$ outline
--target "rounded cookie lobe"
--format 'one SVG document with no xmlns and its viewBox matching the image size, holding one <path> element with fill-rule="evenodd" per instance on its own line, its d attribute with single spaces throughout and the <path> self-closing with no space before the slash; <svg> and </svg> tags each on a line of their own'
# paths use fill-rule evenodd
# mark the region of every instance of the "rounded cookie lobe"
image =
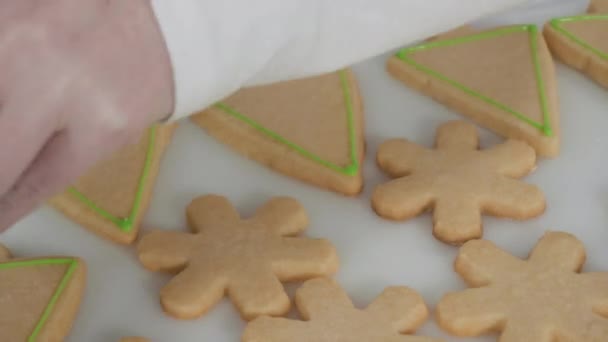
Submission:
<svg viewBox="0 0 608 342">
<path fill-rule="evenodd" d="M 359 195 L 363 187 L 362 167 L 365 151 L 364 116 L 361 96 L 354 73 L 349 69 L 311 77 L 242 89 L 201 113 L 192 116 L 191 120 L 216 139 L 230 147 L 237 152 L 285 175 L 349 196 Z"/>
</svg>

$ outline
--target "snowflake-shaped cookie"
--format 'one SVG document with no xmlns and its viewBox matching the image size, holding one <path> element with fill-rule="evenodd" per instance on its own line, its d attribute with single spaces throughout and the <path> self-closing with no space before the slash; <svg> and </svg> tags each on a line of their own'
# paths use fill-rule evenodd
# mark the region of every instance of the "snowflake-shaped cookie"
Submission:
<svg viewBox="0 0 608 342">
<path fill-rule="evenodd" d="M 282 197 L 272 199 L 259 209 L 252 218 L 242 219 L 230 203 L 223 197 L 211 195 L 195 199 L 187 209 L 187 216 L 192 233 L 172 231 L 156 231 L 145 236 L 138 245 L 139 259 L 145 267 L 154 271 L 176 271 L 180 273 L 161 291 L 161 302 L 166 312 L 175 317 L 186 319 L 198 317 L 206 312 L 226 294 L 231 298 L 246 320 L 261 315 L 283 315 L 290 309 L 290 302 L 280 281 L 292 281 L 329 275 L 337 271 L 338 259 L 334 247 L 327 241 L 293 236 L 303 231 L 308 222 L 305 210 L 296 200 Z"/>
<path fill-rule="evenodd" d="M 585 251 L 582 243 L 569 233 L 549 232 L 539 241 L 527 261 L 515 258 L 488 241 L 482 240 L 469 241 L 461 248 L 455 264 L 456 270 L 473 289 L 446 295 L 440 302 L 437 309 L 437 318 L 442 328 L 453 334 L 461 336 L 474 336 L 493 331 L 502 331 L 499 342 L 547 342 L 562 341 L 593 342 L 608 341 L 608 320 L 599 315 L 608 316 L 608 272 L 578 273 L 585 261 Z"/>
<path fill-rule="evenodd" d="M 424 322 L 428 315 L 428 311 L 421 297 L 414 291 L 405 287 L 390 287 L 386 289 L 364 310 L 356 309 L 346 293 L 332 280 L 321 278 L 307 281 L 296 293 L 296 304 L 305 322 L 282 318 L 260 317 L 249 324 L 244 333 L 242 341 L 247 342 L 369 342 L 438 342 L 439 340 L 425 337 L 401 335 L 412 332 Z"/>
<path fill-rule="evenodd" d="M 484 150 L 478 150 L 478 136 L 475 126 L 461 121 L 447 123 L 440 126 L 437 133 L 435 149 L 428 149 L 404 139 L 394 139 L 384 142 L 379 148 L 377 159 L 380 168 L 395 179 L 376 188 L 372 198 L 373 209 L 381 216 L 389 219 L 400 220 L 411 218 L 429 208 L 433 208 L 434 235 L 444 242 L 457 244 L 482 236 L 481 213 L 517 219 L 531 218 L 542 213 L 545 207 L 544 196 L 538 187 L 515 180 L 533 171 L 535 164 L 535 151 L 524 142 L 509 140 L 492 148 Z"/>
</svg>

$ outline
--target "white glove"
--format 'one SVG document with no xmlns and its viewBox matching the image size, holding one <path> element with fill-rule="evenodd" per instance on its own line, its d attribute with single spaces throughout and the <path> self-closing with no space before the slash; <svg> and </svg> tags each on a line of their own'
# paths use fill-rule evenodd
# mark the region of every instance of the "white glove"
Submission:
<svg viewBox="0 0 608 342">
<path fill-rule="evenodd" d="M 61 0 L 49 1 L 27 0 L 0 0 L 0 154 L 0 232 L 41 202 L 71 183 L 97 161 L 137 137 L 146 126 L 167 116 L 175 106 L 175 118 L 203 109 L 241 87 L 334 70 L 387 50 L 454 27 L 476 18 L 525 1 L 521 0 L 167 0 Z M 150 1 L 159 20 L 169 54 L 154 16 Z M 173 64 L 175 92 L 171 80 L 171 60 Z"/>
<path fill-rule="evenodd" d="M 137 138 L 150 123 L 167 116 L 173 105 L 170 61 L 149 1 L 145 0 L 58 0 L 50 1 L 28 0 L 0 0 L 0 232 L 46 198 L 61 190 L 95 163 L 123 145 Z"/>
<path fill-rule="evenodd" d="M 176 90 L 176 105 L 174 118 L 183 117 L 210 105 L 243 86 L 260 84 L 332 71 L 395 48 L 451 29 L 483 16 L 520 4 L 535 0 L 303 0 L 152 0 L 172 58 Z"/>
</svg>

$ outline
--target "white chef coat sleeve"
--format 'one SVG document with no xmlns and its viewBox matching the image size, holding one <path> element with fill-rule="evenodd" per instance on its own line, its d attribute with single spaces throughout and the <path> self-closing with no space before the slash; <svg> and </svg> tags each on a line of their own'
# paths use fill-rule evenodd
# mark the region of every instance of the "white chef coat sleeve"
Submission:
<svg viewBox="0 0 608 342">
<path fill-rule="evenodd" d="M 175 86 L 175 107 L 172 119 L 183 117 L 205 108 L 242 87 L 313 75 L 338 69 L 398 47 L 456 27 L 476 19 L 525 2 L 525 0 L 260 0 L 151 0 L 172 61 Z"/>
</svg>

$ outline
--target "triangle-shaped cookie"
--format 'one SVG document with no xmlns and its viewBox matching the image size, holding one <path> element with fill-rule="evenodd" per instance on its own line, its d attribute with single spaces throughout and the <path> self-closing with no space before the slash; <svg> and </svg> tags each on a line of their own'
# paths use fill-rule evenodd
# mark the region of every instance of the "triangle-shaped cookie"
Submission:
<svg viewBox="0 0 608 342">
<path fill-rule="evenodd" d="M 566 64 L 574 68 L 583 72 L 603 86 L 608 88 L 608 13 L 606 14 L 586 15 L 560 18 L 551 20 L 545 27 L 545 36 L 553 54 Z"/>
<path fill-rule="evenodd" d="M 86 271 L 84 263 L 77 258 L 63 257 L 51 257 L 42 259 L 27 259 L 5 260 L 0 263 L 0 337 L 2 341 L 63 341 L 71 329 L 72 323 L 78 310 L 85 283 Z"/>
<path fill-rule="evenodd" d="M 192 117 L 193 121 L 204 129 L 212 136 L 244 155 L 289 176 L 347 195 L 357 195 L 362 189 L 361 161 L 364 153 L 362 104 L 355 78 L 351 71 L 345 70 L 315 77 L 244 89 L 209 109 Z"/>
<path fill-rule="evenodd" d="M 592 13 L 608 13 L 608 0 L 592 0 L 589 8 L 589 12 Z"/>
<path fill-rule="evenodd" d="M 541 33 L 532 25 L 520 25 L 475 32 L 461 28 L 419 45 L 403 49 L 389 60 L 387 68 L 393 76 L 502 136 L 527 141 L 541 156 L 554 157 L 559 153 L 559 117 L 554 63 Z"/>
<path fill-rule="evenodd" d="M 147 130 L 139 143 L 125 148 L 116 153 L 109 159 L 98 164 L 94 167 L 63 193 L 51 199 L 50 204 L 70 218 L 95 233 L 119 243 L 128 244 L 133 242 L 137 235 L 141 221 L 148 207 L 159 170 L 161 158 L 171 138 L 174 126 L 170 125 L 157 125 Z"/>
</svg>

